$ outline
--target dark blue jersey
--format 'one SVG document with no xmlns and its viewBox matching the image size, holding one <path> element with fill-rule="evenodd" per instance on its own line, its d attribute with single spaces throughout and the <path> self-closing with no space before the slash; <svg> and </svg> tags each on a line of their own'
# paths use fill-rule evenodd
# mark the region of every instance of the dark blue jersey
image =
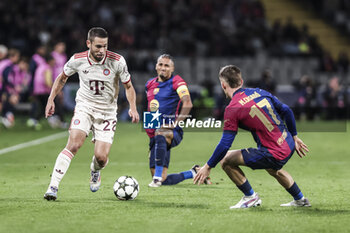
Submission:
<svg viewBox="0 0 350 233">
<path fill-rule="evenodd" d="M 175 75 L 170 78 L 164 82 L 159 82 L 157 77 L 151 79 L 146 82 L 145 89 L 147 94 L 148 106 L 148 111 L 154 112 L 158 111 L 162 114 L 162 118 L 168 123 L 175 120 L 179 112 L 182 94 L 188 94 L 187 84 L 179 75 Z M 155 129 L 146 129 L 147 134 L 151 137 L 155 137 L 154 136 Z"/>
</svg>

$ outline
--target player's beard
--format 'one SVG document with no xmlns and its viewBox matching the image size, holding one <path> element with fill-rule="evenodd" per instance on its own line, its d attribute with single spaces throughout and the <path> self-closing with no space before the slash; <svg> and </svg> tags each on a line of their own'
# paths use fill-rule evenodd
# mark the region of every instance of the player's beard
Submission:
<svg viewBox="0 0 350 233">
<path fill-rule="evenodd" d="M 168 80 L 171 76 L 167 77 L 161 74 L 159 76 L 162 81 L 164 81 Z"/>
<path fill-rule="evenodd" d="M 96 61 L 100 62 L 103 58 L 104 56 L 103 55 L 100 57 L 96 56 L 98 55 L 94 53 L 91 53 L 91 54 Z"/>
</svg>

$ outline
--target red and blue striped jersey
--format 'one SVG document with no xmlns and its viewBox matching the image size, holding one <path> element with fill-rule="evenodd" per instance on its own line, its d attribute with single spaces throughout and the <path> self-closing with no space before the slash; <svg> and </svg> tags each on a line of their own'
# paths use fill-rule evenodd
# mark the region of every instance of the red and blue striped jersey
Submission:
<svg viewBox="0 0 350 233">
<path fill-rule="evenodd" d="M 159 82 L 157 77 L 151 79 L 146 82 L 145 88 L 147 96 L 148 106 L 147 110 L 151 112 L 156 112 L 157 110 L 162 114 L 163 120 L 165 116 L 167 122 L 175 119 L 179 112 L 181 101 L 180 97 L 177 91 L 180 86 L 187 85 L 185 81 L 178 75 L 175 75 L 170 78 L 164 82 Z M 154 137 L 155 129 L 145 129 L 149 137 Z"/>
<path fill-rule="evenodd" d="M 281 116 L 284 116 L 285 108 L 289 108 L 278 100 L 275 96 L 264 90 L 257 88 L 241 88 L 234 93 L 232 99 L 227 107 L 226 106 L 224 117 L 224 131 L 238 132 L 238 127 L 247 130 L 251 132 L 256 142 L 259 149 L 265 149 L 273 155 L 278 160 L 282 160 L 288 156 L 295 148 L 294 141 L 292 136 L 296 135 L 296 130 L 293 132 L 289 132 Z"/>
</svg>

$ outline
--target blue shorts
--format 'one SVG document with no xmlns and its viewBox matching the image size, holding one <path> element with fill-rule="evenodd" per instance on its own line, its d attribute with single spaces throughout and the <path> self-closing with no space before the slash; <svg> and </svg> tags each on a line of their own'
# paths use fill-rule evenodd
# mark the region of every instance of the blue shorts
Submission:
<svg viewBox="0 0 350 233">
<path fill-rule="evenodd" d="M 164 161 L 163 166 L 168 168 L 169 167 L 170 159 L 170 149 L 178 145 L 179 145 L 183 138 L 183 133 L 182 129 L 180 130 L 176 129 L 173 129 L 173 139 L 170 146 L 168 146 L 166 155 Z M 155 140 L 154 138 L 150 138 L 149 149 L 150 149 L 149 158 L 149 167 L 151 168 L 155 168 Z"/>
<path fill-rule="evenodd" d="M 265 150 L 253 148 L 249 148 L 247 149 L 243 149 L 241 150 L 244 161 L 246 165 L 252 169 L 269 169 L 280 170 L 287 162 L 291 157 L 294 151 L 294 150 L 291 152 L 289 156 L 282 160 L 278 160 L 274 158 L 272 154 Z"/>
</svg>

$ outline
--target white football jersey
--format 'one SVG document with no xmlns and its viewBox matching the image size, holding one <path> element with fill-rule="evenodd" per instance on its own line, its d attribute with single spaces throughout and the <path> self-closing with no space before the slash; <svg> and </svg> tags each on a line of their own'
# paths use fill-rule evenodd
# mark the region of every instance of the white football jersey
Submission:
<svg viewBox="0 0 350 233">
<path fill-rule="evenodd" d="M 125 84 L 131 80 L 124 57 L 116 53 L 107 50 L 105 57 L 99 62 L 95 62 L 89 58 L 89 51 L 74 54 L 64 66 L 63 71 L 65 75 L 70 76 L 78 72 L 80 85 L 76 95 L 76 104 L 80 106 L 84 106 L 92 109 L 96 111 L 105 113 L 107 112 L 116 113 L 117 107 L 117 98 L 119 87 L 119 79 Z"/>
</svg>

